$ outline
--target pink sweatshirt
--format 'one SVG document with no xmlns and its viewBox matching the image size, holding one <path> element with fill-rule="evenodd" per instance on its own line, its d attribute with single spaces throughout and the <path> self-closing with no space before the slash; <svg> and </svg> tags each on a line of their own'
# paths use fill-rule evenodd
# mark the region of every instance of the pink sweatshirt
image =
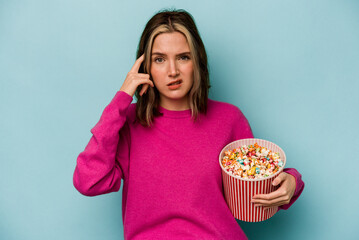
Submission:
<svg viewBox="0 0 359 240">
<path fill-rule="evenodd" d="M 131 104 L 133 97 L 122 91 L 118 91 L 110 103 L 104 110 L 99 121 L 91 130 L 92 136 L 84 151 L 79 154 L 73 180 L 75 188 L 81 193 L 87 196 L 94 196 L 119 191 L 123 179 L 123 190 L 122 208 L 125 239 L 172 239 L 248 239 L 231 213 L 223 196 L 221 172 L 218 156 L 222 148 L 232 141 L 240 139 L 253 137 L 251 129 L 246 118 L 236 106 L 230 104 L 209 99 L 207 116 L 201 114 L 198 122 L 192 122 L 190 110 L 178 111 L 172 111 L 159 107 L 164 116 L 155 117 L 153 127 L 147 128 L 134 121 L 136 104 Z M 300 195 L 304 186 L 301 176 L 295 169 L 284 169 L 296 178 L 296 191 L 290 203 L 280 208 L 287 209 Z"/>
</svg>

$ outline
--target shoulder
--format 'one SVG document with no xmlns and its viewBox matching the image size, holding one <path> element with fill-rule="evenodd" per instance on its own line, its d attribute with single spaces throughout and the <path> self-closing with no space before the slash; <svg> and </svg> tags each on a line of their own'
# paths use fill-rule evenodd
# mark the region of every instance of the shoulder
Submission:
<svg viewBox="0 0 359 240">
<path fill-rule="evenodd" d="M 235 140 L 247 138 L 253 138 L 253 134 L 249 123 L 247 119 L 239 108 L 235 105 L 229 103 L 212 100 L 208 100 L 208 107 L 210 114 L 208 115 L 216 116 L 216 120 L 221 123 L 222 126 L 226 126 L 230 129 L 231 139 Z"/>
<path fill-rule="evenodd" d="M 245 117 L 241 110 L 235 105 L 230 103 L 218 101 L 210 99 L 208 99 L 208 112 L 212 115 L 214 114 L 226 117 L 228 120 L 228 118 L 238 120 Z"/>
</svg>

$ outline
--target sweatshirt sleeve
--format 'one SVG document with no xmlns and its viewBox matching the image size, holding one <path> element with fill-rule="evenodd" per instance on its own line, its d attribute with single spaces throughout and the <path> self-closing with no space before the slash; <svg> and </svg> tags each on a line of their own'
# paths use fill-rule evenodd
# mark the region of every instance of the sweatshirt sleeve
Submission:
<svg viewBox="0 0 359 240">
<path fill-rule="evenodd" d="M 125 161 L 126 156 L 128 156 L 128 138 L 125 127 L 127 110 L 133 99 L 130 95 L 122 91 L 118 91 L 110 103 L 105 108 L 98 123 L 91 129 L 92 136 L 84 150 L 77 156 L 77 164 L 73 176 L 73 183 L 75 188 L 82 194 L 88 196 L 93 196 L 118 191 L 121 185 L 121 178 L 123 178 L 124 173 L 121 167 L 121 161 Z M 118 150 L 124 151 L 119 154 Z"/>
<path fill-rule="evenodd" d="M 302 192 L 304 188 L 304 182 L 302 181 L 302 177 L 301 175 L 296 169 L 292 168 L 285 168 L 283 171 L 295 177 L 296 181 L 296 189 L 289 203 L 284 205 L 280 206 L 278 210 L 282 209 L 285 210 L 286 210 L 298 199 Z"/>
</svg>

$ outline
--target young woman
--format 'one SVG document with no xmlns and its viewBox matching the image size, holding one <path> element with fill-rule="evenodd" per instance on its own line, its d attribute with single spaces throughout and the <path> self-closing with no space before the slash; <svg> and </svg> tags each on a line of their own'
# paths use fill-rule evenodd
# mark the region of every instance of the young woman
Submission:
<svg viewBox="0 0 359 240">
<path fill-rule="evenodd" d="M 93 196 L 118 191 L 123 178 L 123 190 L 122 208 L 125 239 L 246 239 L 246 236 L 232 215 L 225 201 L 222 188 L 221 170 L 218 161 L 218 155 L 223 147 L 234 140 L 254 137 L 247 120 L 238 107 L 231 104 L 208 99 L 209 81 L 206 52 L 192 16 L 184 10 L 160 11 L 149 20 L 141 37 L 137 53 L 137 59 L 120 89 L 103 112 L 99 121 L 91 130 L 92 136 L 84 151 L 79 154 L 73 180 L 75 188 L 84 195 Z M 277 206 L 281 209 L 287 209 L 299 196 L 304 186 L 301 176 L 295 169 L 286 169 L 275 179 L 275 184 L 281 186 L 272 194 L 253 196 L 253 202 L 259 206 Z M 136 94 L 137 103 L 130 104 Z"/>
</svg>

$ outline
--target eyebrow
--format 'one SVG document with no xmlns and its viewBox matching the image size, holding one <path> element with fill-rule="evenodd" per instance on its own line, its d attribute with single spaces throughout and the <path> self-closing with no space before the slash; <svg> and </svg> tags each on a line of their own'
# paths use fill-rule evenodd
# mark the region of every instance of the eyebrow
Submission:
<svg viewBox="0 0 359 240">
<path fill-rule="evenodd" d="M 166 56 L 166 54 L 159 52 L 153 52 L 152 55 L 157 55 Z M 177 54 L 177 56 L 186 54 L 190 54 L 190 52 L 184 52 Z"/>
</svg>

